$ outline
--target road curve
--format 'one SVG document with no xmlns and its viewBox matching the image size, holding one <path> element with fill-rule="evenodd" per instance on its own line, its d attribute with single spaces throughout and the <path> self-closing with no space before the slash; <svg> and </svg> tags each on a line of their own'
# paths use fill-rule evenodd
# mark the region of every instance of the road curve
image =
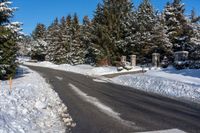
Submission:
<svg viewBox="0 0 200 133">
<path fill-rule="evenodd" d="M 76 127 L 71 131 L 74 133 L 126 133 L 139 132 L 161 130 L 174 129 L 178 129 L 186 132 L 193 133 L 200 133 L 200 105 L 195 105 L 191 103 L 186 103 L 153 94 L 146 93 L 135 89 L 114 84 L 111 83 L 101 82 L 90 77 L 78 74 L 45 68 L 32 66 L 27 66 L 35 71 L 39 72 L 52 86 L 69 109 L 70 114 L 76 123 Z M 109 111 L 110 108 L 112 111 L 120 115 L 116 117 L 117 115 Z"/>
</svg>

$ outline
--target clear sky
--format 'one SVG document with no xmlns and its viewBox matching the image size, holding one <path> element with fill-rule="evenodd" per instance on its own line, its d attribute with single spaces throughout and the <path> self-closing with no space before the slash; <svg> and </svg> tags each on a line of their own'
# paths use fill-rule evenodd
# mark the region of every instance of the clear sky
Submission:
<svg viewBox="0 0 200 133">
<path fill-rule="evenodd" d="M 61 18 L 62 16 L 66 16 L 69 14 L 74 14 L 76 11 L 81 21 L 83 17 L 83 15 L 88 15 L 91 19 L 93 15 L 97 4 L 103 0 L 12 0 L 13 4 L 14 7 L 18 7 L 18 11 L 15 12 L 15 16 L 12 21 L 18 21 L 23 23 L 23 32 L 27 34 L 30 34 L 35 27 L 37 23 L 42 23 L 48 26 L 53 21 L 55 17 Z M 200 0 L 182 0 L 186 7 L 186 14 L 189 14 L 192 9 L 194 8 L 199 16 L 200 14 Z M 158 10 L 162 11 L 167 1 L 173 1 L 171 0 L 151 0 L 152 3 L 155 9 Z M 138 5 L 142 0 L 133 0 L 135 6 L 137 7 Z"/>
</svg>

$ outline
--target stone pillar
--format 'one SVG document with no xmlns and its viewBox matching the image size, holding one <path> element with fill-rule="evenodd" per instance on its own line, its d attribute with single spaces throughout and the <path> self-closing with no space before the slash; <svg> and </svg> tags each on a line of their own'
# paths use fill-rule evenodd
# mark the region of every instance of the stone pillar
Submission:
<svg viewBox="0 0 200 133">
<path fill-rule="evenodd" d="M 130 55 L 131 66 L 135 67 L 136 65 L 136 55 Z"/>
<path fill-rule="evenodd" d="M 158 53 L 153 53 L 152 56 L 152 66 L 155 67 L 159 67 L 160 65 L 160 54 Z"/>
<path fill-rule="evenodd" d="M 126 56 L 122 56 L 121 59 L 121 63 L 125 65 L 126 61 Z"/>
</svg>

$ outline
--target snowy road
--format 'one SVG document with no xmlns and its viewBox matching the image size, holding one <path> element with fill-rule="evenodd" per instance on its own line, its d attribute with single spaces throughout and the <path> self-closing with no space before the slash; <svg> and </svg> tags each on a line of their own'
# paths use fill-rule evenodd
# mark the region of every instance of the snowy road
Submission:
<svg viewBox="0 0 200 133">
<path fill-rule="evenodd" d="M 177 129 L 187 132 L 193 132 L 195 133 L 200 132 L 200 105 L 189 104 L 167 98 L 153 94 L 150 94 L 136 90 L 131 88 L 113 84 L 90 78 L 90 77 L 72 73 L 68 72 L 60 71 L 47 68 L 35 67 L 31 66 L 30 68 L 42 74 L 42 76 L 46 78 L 53 87 L 63 101 L 69 108 L 69 112 L 77 125 L 73 130 L 74 133 L 117 133 L 154 131 L 158 130 Z"/>
</svg>

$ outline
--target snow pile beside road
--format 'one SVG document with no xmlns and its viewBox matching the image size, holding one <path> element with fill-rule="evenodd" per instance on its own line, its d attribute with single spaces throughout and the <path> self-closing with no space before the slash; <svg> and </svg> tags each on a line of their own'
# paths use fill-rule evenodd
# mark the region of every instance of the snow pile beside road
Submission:
<svg viewBox="0 0 200 133">
<path fill-rule="evenodd" d="M 26 62 L 23 64 L 28 65 L 36 66 L 52 68 L 58 70 L 71 71 L 69 72 L 79 73 L 84 75 L 88 75 L 95 76 L 95 75 L 99 76 L 109 74 L 119 73 L 130 72 L 142 70 L 142 68 L 140 67 L 136 67 L 131 70 L 123 70 L 119 72 L 116 67 L 110 67 L 112 66 L 104 67 L 96 67 L 89 65 L 84 65 L 86 64 L 80 65 L 75 65 L 75 66 L 67 64 L 56 65 L 52 63 L 46 61 L 42 62 L 34 63 Z"/>
<path fill-rule="evenodd" d="M 63 133 L 70 130 L 70 128 L 74 125 L 71 118 L 67 112 L 67 108 L 62 102 L 59 98 L 57 94 L 45 81 L 40 75 L 36 73 L 25 67 L 20 67 L 26 74 L 21 75 L 16 79 L 13 80 L 12 91 L 9 96 L 9 86 L 8 81 L 1 81 L 0 90 L 0 133 L 15 133 L 36 132 L 52 132 Z"/>
<path fill-rule="evenodd" d="M 113 78 L 112 81 L 118 84 L 129 86 L 133 87 L 133 88 L 142 90 L 148 92 L 150 92 L 166 96 L 168 97 L 182 99 L 191 101 L 196 102 L 200 102 L 200 70 L 191 70 L 189 69 L 178 71 L 172 68 L 168 68 L 168 69 L 155 70 L 149 71 L 148 72 L 144 74 L 126 75 L 121 76 Z"/>
<path fill-rule="evenodd" d="M 171 67 L 170 67 L 166 69 L 157 70 L 149 71 L 145 74 L 152 76 L 161 77 L 169 79 L 174 80 L 181 82 L 197 85 L 200 85 L 200 70 L 198 69 L 190 69 L 176 70 L 175 68 Z"/>
</svg>

